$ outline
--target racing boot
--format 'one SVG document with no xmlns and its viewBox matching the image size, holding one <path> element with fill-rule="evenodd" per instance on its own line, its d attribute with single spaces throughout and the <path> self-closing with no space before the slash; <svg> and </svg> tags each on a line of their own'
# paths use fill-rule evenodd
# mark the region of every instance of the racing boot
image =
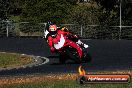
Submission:
<svg viewBox="0 0 132 88">
<path fill-rule="evenodd" d="M 88 45 L 83 43 L 79 40 L 75 43 L 80 44 L 78 45 L 85 47 L 83 48 L 88 48 L 89 46 Z"/>
</svg>

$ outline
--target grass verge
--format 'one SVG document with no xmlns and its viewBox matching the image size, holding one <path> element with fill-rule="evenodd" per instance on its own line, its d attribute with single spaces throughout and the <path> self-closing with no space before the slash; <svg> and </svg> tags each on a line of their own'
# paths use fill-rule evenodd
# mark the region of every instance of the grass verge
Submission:
<svg viewBox="0 0 132 88">
<path fill-rule="evenodd" d="M 124 84 L 85 84 L 83 85 L 77 84 L 76 79 L 78 76 L 78 74 L 73 73 L 75 74 L 70 73 L 72 74 L 54 74 L 40 75 L 36 75 L 22 76 L 6 78 L 2 77 L 4 78 L 1 77 L 0 84 L 1 86 L 0 87 L 3 88 L 132 88 L 132 82 Z M 114 73 L 112 72 L 111 74 L 121 74 L 118 72 L 114 72 Z M 127 74 L 131 72 L 129 72 L 125 73 L 127 72 L 125 71 L 126 72 L 121 72 L 122 74 Z M 101 72 L 97 73 L 94 74 L 105 74 L 103 73 L 99 73 Z M 106 74 L 110 74 L 111 73 L 105 73 Z M 90 72 L 89 74 L 91 74 Z M 3 82 L 2 80 L 3 78 Z"/>
<path fill-rule="evenodd" d="M 81 85 L 77 84 L 75 80 L 62 80 L 64 81 L 60 81 L 48 82 L 43 82 L 31 84 L 32 83 L 28 84 L 18 84 L 20 85 L 17 84 L 5 86 L 2 86 L 2 88 L 131 88 L 132 87 L 132 83 L 128 84 L 87 84 Z"/>
<path fill-rule="evenodd" d="M 0 52 L 0 68 L 2 68 L 13 67 L 22 65 L 27 64 L 32 62 L 32 57 L 28 55 L 23 55 L 14 53 L 10 53 Z"/>
</svg>

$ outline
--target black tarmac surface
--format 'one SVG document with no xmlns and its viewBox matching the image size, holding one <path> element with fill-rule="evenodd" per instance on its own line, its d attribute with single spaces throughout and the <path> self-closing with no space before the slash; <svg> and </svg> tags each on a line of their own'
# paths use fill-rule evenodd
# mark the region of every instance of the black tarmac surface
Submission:
<svg viewBox="0 0 132 88">
<path fill-rule="evenodd" d="M 14 75 L 36 74 L 55 73 L 59 73 L 64 72 L 62 73 L 73 72 L 78 72 L 78 70 L 79 64 L 70 63 L 61 65 L 59 64 L 58 63 L 58 56 L 59 55 L 50 53 L 49 47 L 48 46 L 45 40 L 40 38 L 0 38 L 0 52 L 9 52 L 22 53 L 39 56 L 45 57 L 49 58 L 49 63 L 39 66 L 34 67 L 36 66 L 26 68 L 14 69 L 10 70 L 6 70 L 0 71 L 0 75 Z M 89 51 L 89 52 L 92 56 L 93 60 L 89 63 L 84 63 L 82 64 L 84 68 L 87 72 L 90 71 L 97 71 L 102 70 L 100 71 L 113 70 L 132 70 L 132 40 L 81 40 L 90 46 Z"/>
</svg>

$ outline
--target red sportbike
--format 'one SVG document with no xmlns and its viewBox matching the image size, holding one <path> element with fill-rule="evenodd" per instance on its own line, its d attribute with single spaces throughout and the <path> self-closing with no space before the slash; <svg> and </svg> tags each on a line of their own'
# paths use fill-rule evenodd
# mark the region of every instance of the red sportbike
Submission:
<svg viewBox="0 0 132 88">
<path fill-rule="evenodd" d="M 65 63 L 66 60 L 70 59 L 77 63 L 87 62 L 91 61 L 91 56 L 88 54 L 87 49 L 82 46 L 78 44 L 68 37 L 68 35 L 58 34 L 54 37 L 53 41 L 53 45 L 56 50 L 60 55 L 59 61 L 62 63 Z M 55 43 L 54 41 L 55 38 Z"/>
</svg>

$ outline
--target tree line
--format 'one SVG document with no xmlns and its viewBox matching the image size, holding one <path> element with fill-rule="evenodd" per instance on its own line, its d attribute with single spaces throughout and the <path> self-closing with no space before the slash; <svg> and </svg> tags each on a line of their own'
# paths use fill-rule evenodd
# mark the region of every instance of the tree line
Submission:
<svg viewBox="0 0 132 88">
<path fill-rule="evenodd" d="M 82 3 L 78 2 L 81 0 L 0 0 L 0 20 L 11 20 L 15 22 L 22 22 L 41 23 L 49 21 L 52 21 L 58 24 L 65 24 L 69 23 L 74 24 L 85 25 L 89 24 L 90 25 L 96 24 L 106 26 L 115 25 L 119 25 L 119 21 L 120 11 L 119 12 L 120 4 L 120 0 L 88 0 L 90 1 L 89 3 L 81 2 Z M 131 25 L 131 16 L 132 12 L 131 7 L 132 6 L 129 2 L 131 0 L 122 0 L 122 21 L 124 25 Z M 127 2 L 125 1 L 129 1 Z"/>
<path fill-rule="evenodd" d="M 79 4 L 79 0 L 0 0 L 0 19 L 11 19 L 11 18 L 19 21 L 44 22 L 51 20 L 55 21 L 58 23 L 67 23 L 76 22 L 80 24 L 81 23 L 89 23 L 88 20 L 88 19 L 92 19 L 92 21 L 94 17 L 98 19 L 95 20 L 101 20 L 101 22 L 103 17 L 107 18 L 112 17 L 119 16 L 119 0 L 91 0 L 91 1 L 96 3 L 87 4 L 81 3 L 83 4 Z M 122 0 L 123 2 L 123 4 L 122 8 L 124 17 L 122 18 L 127 18 L 128 20 L 128 15 L 130 16 L 131 9 L 131 5 L 127 4 L 130 2 L 124 2 L 125 1 L 127 0 Z M 12 18 L 16 16 L 19 16 L 19 19 Z M 92 14 L 91 18 L 88 18 L 90 13 Z M 100 14 L 97 14 L 98 13 Z"/>
</svg>

